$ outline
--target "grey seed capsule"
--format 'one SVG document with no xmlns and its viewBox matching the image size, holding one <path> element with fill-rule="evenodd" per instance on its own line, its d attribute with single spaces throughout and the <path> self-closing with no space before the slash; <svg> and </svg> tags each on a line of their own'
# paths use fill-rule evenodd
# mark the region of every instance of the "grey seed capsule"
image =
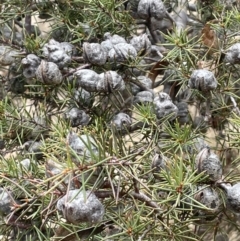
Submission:
<svg viewBox="0 0 240 241">
<path fill-rule="evenodd" d="M 140 91 L 142 92 L 138 92 L 134 98 L 134 103 L 139 104 L 144 104 L 153 102 L 154 96 L 153 92 L 149 91 Z"/>
<path fill-rule="evenodd" d="M 166 9 L 162 1 L 160 0 L 140 0 L 140 1 L 138 5 L 138 16 L 143 19 L 148 19 L 152 17 L 157 18 L 155 19 L 161 20 L 166 17 Z"/>
<path fill-rule="evenodd" d="M 159 177 L 159 173 L 163 170 L 167 170 L 167 164 L 168 160 L 167 157 L 166 157 L 162 154 L 156 153 L 153 158 L 152 161 L 152 166 L 151 164 L 152 172 L 153 174 L 156 179 L 160 179 Z"/>
<path fill-rule="evenodd" d="M 116 72 L 114 71 L 107 71 L 107 72 L 100 74 L 99 77 L 100 77 L 98 82 L 97 85 L 97 91 L 101 92 L 105 92 L 110 93 L 116 91 L 121 91 L 125 89 L 125 83 L 121 76 Z"/>
<path fill-rule="evenodd" d="M 42 149 L 43 147 L 43 143 L 39 141 L 28 141 L 23 144 L 24 150 L 25 148 L 28 152 L 28 153 L 33 155 L 36 159 L 37 160 L 41 160 L 43 157 L 43 153 Z"/>
<path fill-rule="evenodd" d="M 145 87 L 149 89 L 152 89 L 152 80 L 146 76 L 139 76 L 137 77 L 137 81 L 138 81 Z M 139 92 L 144 90 L 140 88 L 140 87 L 133 83 L 131 83 L 131 88 L 133 96 L 134 95 L 135 95 Z"/>
<path fill-rule="evenodd" d="M 80 87 L 81 88 L 79 88 L 75 90 L 74 91 L 73 95 L 74 99 L 79 106 L 84 106 L 89 107 L 93 104 L 94 100 L 94 96 L 91 93 Z"/>
<path fill-rule="evenodd" d="M 141 55 L 141 54 L 145 54 L 150 52 L 151 50 L 151 43 L 147 35 L 148 34 L 143 34 L 139 36 L 132 36 L 134 37 L 130 40 L 130 44 L 136 49 L 137 53 Z"/>
<path fill-rule="evenodd" d="M 189 119 L 188 104 L 185 102 L 181 101 L 181 102 L 176 103 L 177 109 L 178 107 L 178 112 L 177 117 L 178 121 L 181 125 L 189 123 Z"/>
<path fill-rule="evenodd" d="M 63 78 L 63 77 L 58 67 L 55 63 L 51 62 L 48 62 L 44 60 L 42 60 L 36 71 L 36 79 L 44 84 L 53 85 L 57 85 L 61 83 Z"/>
<path fill-rule="evenodd" d="M 85 126 L 89 124 L 90 119 L 89 115 L 83 110 L 79 110 L 78 108 L 74 107 L 65 113 L 65 118 L 70 121 L 70 125 L 73 127 L 81 126 Z"/>
<path fill-rule="evenodd" d="M 29 78 L 34 78 L 35 76 L 36 71 L 41 62 L 41 59 L 37 56 L 33 54 L 30 54 L 25 57 L 27 58 L 23 58 L 21 62 L 21 63 L 23 67 L 23 73 L 24 77 Z"/>
<path fill-rule="evenodd" d="M 85 192 L 78 189 L 74 190 L 71 190 L 64 196 L 58 200 L 57 205 L 57 209 L 62 212 L 63 215 L 66 220 L 71 223 L 76 224 L 84 222 L 95 223 L 101 221 L 104 215 L 105 211 L 104 207 L 102 204 L 95 195 L 95 194 L 90 191 Z"/>
<path fill-rule="evenodd" d="M 108 57 L 109 61 L 114 62 L 123 62 L 130 58 L 136 58 L 137 56 L 137 52 L 135 48 L 130 44 L 124 43 L 120 43 L 115 45 L 114 45 L 112 49 L 108 52 Z"/>
<path fill-rule="evenodd" d="M 235 213 L 240 213 L 240 183 L 236 183 L 236 184 L 230 187 L 228 187 L 227 192 L 227 200 L 228 204 L 232 211 L 237 212 Z"/>
<path fill-rule="evenodd" d="M 91 63 L 95 65 L 103 65 L 106 63 L 107 57 L 107 52 L 103 49 L 102 48 L 100 44 L 96 43 L 89 43 L 85 42 L 83 45 L 83 57 L 85 61 Z"/>
<path fill-rule="evenodd" d="M 96 92 L 97 90 L 97 83 L 99 82 L 100 78 L 99 76 L 95 71 L 87 69 L 82 69 L 75 72 L 74 75 L 76 77 L 77 81 L 76 85 L 78 86 L 76 87 L 81 87 L 87 91 L 92 92 Z"/>
<path fill-rule="evenodd" d="M 171 99 L 169 95 L 166 93 L 160 92 L 157 97 L 154 98 L 154 106 L 156 115 L 158 119 L 164 118 L 165 117 L 169 117 L 169 120 L 172 120 L 176 118 L 177 116 L 178 111 L 177 107 L 173 104 Z"/>
<path fill-rule="evenodd" d="M 122 37 L 116 34 L 113 35 L 113 36 L 108 32 L 107 31 L 104 35 L 104 40 L 110 40 L 113 46 L 114 45 L 121 43 L 126 43 L 126 40 Z"/>
<path fill-rule="evenodd" d="M 210 209 L 206 210 L 206 209 L 201 210 L 203 213 L 208 214 L 208 213 L 211 214 L 219 212 L 221 205 L 221 200 L 217 191 L 214 189 L 210 187 L 206 187 L 204 188 L 200 186 L 201 187 L 198 187 L 199 192 L 198 192 L 194 195 L 194 199 L 202 204 L 208 208 Z"/>
<path fill-rule="evenodd" d="M 199 152 L 195 159 L 195 169 L 196 169 L 198 173 L 204 172 L 209 176 L 209 180 L 216 182 L 222 178 L 222 166 L 220 161 L 217 155 L 211 152 L 209 148 L 207 147 L 205 147 Z"/>
<path fill-rule="evenodd" d="M 217 87 L 217 81 L 213 73 L 212 72 L 205 69 L 197 69 L 199 70 L 194 70 L 192 73 L 188 83 L 189 87 L 193 89 L 197 89 L 204 92 L 216 89 Z"/>
<path fill-rule="evenodd" d="M 118 113 L 117 115 L 113 116 L 111 123 L 114 128 L 118 131 L 123 131 L 127 129 L 131 126 L 132 122 L 131 117 L 128 115 L 124 113 Z"/>
<path fill-rule="evenodd" d="M 85 135 L 78 136 L 77 134 L 72 131 L 68 133 L 67 138 L 67 142 L 70 147 L 75 153 L 77 156 L 82 157 L 87 157 L 87 158 L 91 157 L 91 153 L 95 154 L 96 156 L 98 153 L 98 151 L 97 146 L 94 140 L 91 136 Z"/>
<path fill-rule="evenodd" d="M 14 203 L 14 200 L 10 191 L 8 191 L 5 189 L 1 187 L 0 188 L 0 214 L 1 216 L 5 216 L 9 214 L 11 211 L 11 207 Z"/>
<path fill-rule="evenodd" d="M 69 49 L 70 45 L 67 47 L 65 43 L 61 45 L 61 44 L 53 39 L 52 39 L 46 44 L 45 44 L 42 50 L 43 50 L 43 54 L 47 59 L 50 62 L 52 62 L 58 65 L 59 68 L 61 69 L 67 65 L 71 62 L 71 53 L 73 52 L 69 52 Z"/>
<path fill-rule="evenodd" d="M 10 65 L 16 61 L 16 59 L 19 54 L 20 53 L 16 51 L 7 46 L 0 46 L 0 64 L 5 65 Z"/>
<path fill-rule="evenodd" d="M 226 52 L 225 59 L 224 57 L 224 62 L 232 64 L 240 64 L 240 43 L 235 43 L 237 44 L 233 44 Z"/>
</svg>

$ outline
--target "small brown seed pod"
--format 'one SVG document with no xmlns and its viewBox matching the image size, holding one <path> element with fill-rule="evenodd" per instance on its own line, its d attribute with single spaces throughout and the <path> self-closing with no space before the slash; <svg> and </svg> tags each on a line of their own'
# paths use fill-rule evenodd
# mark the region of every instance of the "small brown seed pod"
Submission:
<svg viewBox="0 0 240 241">
<path fill-rule="evenodd" d="M 160 0 L 140 0 L 140 1 L 138 5 L 138 16 L 143 19 L 148 19 L 152 17 L 157 18 L 155 19 L 161 20 L 166 17 L 166 13 L 167 11 L 162 1 Z"/>
<path fill-rule="evenodd" d="M 57 85 L 61 83 L 63 78 L 63 77 L 58 67 L 55 63 L 51 62 L 48 62 L 44 60 L 42 60 L 36 71 L 36 79 L 44 84 L 51 85 Z"/>
<path fill-rule="evenodd" d="M 75 190 L 71 190 L 64 196 L 58 200 L 57 205 L 57 209 L 62 212 L 65 219 L 69 222 L 74 224 L 78 224 L 83 222 L 96 223 L 102 220 L 103 217 L 105 212 L 104 206 L 102 204 L 95 195 L 95 194 L 90 191 L 85 192 L 81 190 L 77 189 Z"/>
<path fill-rule="evenodd" d="M 154 102 L 155 112 L 158 119 L 161 119 L 165 117 L 169 117 L 169 120 L 172 120 L 176 118 L 177 117 L 178 109 L 172 102 L 171 98 L 170 97 L 167 93 L 162 92 L 160 93 L 159 93 L 157 97 L 154 98 Z"/>
<path fill-rule="evenodd" d="M 211 152 L 209 147 L 205 147 L 199 152 L 195 159 L 195 169 L 196 169 L 198 173 L 204 172 L 209 176 L 209 180 L 215 182 L 221 179 L 222 177 L 222 166 L 220 161 L 217 155 Z"/>
<path fill-rule="evenodd" d="M 189 87 L 193 89 L 197 89 L 201 91 L 207 92 L 208 91 L 213 90 L 217 88 L 217 81 L 213 73 L 212 72 L 205 69 L 199 69 L 193 71 L 188 83 Z"/>
<path fill-rule="evenodd" d="M 103 65 L 106 63 L 107 57 L 107 52 L 103 49 L 102 48 L 100 44 L 96 43 L 89 43 L 85 42 L 83 45 L 83 57 L 85 61 L 91 63 L 95 65 Z"/>
<path fill-rule="evenodd" d="M 233 44 L 226 52 L 225 59 L 224 57 L 224 62 L 232 64 L 240 64 L 240 43 L 235 43 L 237 44 Z"/>
<path fill-rule="evenodd" d="M 115 62 L 120 63 L 118 62 L 123 62 L 130 58 L 134 58 L 134 60 L 137 56 L 137 52 L 135 48 L 130 44 L 124 43 L 121 43 L 114 45 L 112 49 L 108 52 L 108 58 L 110 62 Z"/>
</svg>

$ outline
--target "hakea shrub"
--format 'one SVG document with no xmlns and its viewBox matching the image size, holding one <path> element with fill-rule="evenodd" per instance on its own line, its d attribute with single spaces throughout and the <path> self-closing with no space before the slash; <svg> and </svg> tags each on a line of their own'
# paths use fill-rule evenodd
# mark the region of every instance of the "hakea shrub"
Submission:
<svg viewBox="0 0 240 241">
<path fill-rule="evenodd" d="M 193 5 L 181 0 L 176 6 L 171 1 L 151 0 L 137 0 L 122 2 L 107 0 L 106 4 L 99 1 L 71 2 L 62 0 L 54 2 L 40 1 L 17 6 L 7 15 L 8 5 L 4 3 L 0 8 L 0 13 L 5 21 L 0 24 L 0 66 L 2 70 L 0 84 L 0 149 L 1 153 L 0 168 L 0 213 L 1 217 L 0 232 L 6 240 L 129 240 L 156 240 L 160 237 L 167 240 L 207 240 L 221 236 L 220 227 L 232 224 L 239 214 L 240 196 L 239 180 L 234 173 L 238 171 L 238 158 L 234 155 L 234 162 L 229 162 L 229 152 L 239 144 L 239 135 L 236 131 L 240 126 L 238 88 L 239 43 L 234 40 L 234 22 L 240 21 L 227 11 L 219 12 L 223 3 L 214 9 L 215 1 L 206 1 Z M 47 37 L 31 24 L 33 14 L 46 19 L 53 17 L 55 21 Z M 217 148 L 213 148 L 206 140 L 205 134 L 211 128 L 219 132 Z M 192 18 L 188 11 L 198 11 L 200 19 Z M 216 10 L 215 16 L 206 12 L 206 8 Z M 202 235 L 202 224 L 208 230 Z M 189 109 L 195 107 L 195 116 Z M 142 25 L 145 32 L 137 31 Z M 231 129 L 226 129 L 231 121 Z"/>
</svg>

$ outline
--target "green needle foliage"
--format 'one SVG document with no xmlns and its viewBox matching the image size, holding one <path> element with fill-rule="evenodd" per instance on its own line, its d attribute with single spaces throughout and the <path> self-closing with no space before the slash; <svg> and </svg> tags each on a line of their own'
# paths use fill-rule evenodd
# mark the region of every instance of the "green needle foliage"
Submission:
<svg viewBox="0 0 240 241">
<path fill-rule="evenodd" d="M 134 0 L 55 0 L 26 1 L 10 0 L 0 2 L 0 240 L 21 241 L 128 240 L 138 241 L 231 240 L 232 235 L 239 232 L 240 189 L 236 191 L 236 196 L 232 197 L 229 190 L 239 183 L 240 112 L 239 108 L 240 48 L 229 51 L 239 41 L 240 11 L 239 1 L 197 1 L 192 4 L 188 1 Z M 204 71 L 195 78 L 194 73 L 200 70 Z M 47 25 L 49 30 L 42 29 Z"/>
</svg>

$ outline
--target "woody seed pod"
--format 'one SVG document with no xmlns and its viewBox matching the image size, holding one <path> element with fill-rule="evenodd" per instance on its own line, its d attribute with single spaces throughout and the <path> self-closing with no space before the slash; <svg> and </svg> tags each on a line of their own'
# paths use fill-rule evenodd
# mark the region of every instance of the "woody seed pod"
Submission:
<svg viewBox="0 0 240 241">
<path fill-rule="evenodd" d="M 158 119 L 160 119 L 168 116 L 170 121 L 176 118 L 177 116 L 178 111 L 177 107 L 173 104 L 171 99 L 169 95 L 166 93 L 160 92 L 156 98 L 155 96 L 154 102 L 155 112 Z"/>
<path fill-rule="evenodd" d="M 148 34 L 143 34 L 139 36 L 133 36 L 133 37 L 130 41 L 130 43 L 136 50 L 138 54 L 143 55 L 151 51 L 151 43 L 147 35 Z"/>
<path fill-rule="evenodd" d="M 61 83 L 63 78 L 63 77 L 58 67 L 55 63 L 51 62 L 48 62 L 44 60 L 42 60 L 36 71 L 36 79 L 44 84 L 53 85 L 57 85 Z"/>
<path fill-rule="evenodd" d="M 81 88 L 79 88 L 75 90 L 74 91 L 74 99 L 79 106 L 85 106 L 89 107 L 93 104 L 94 100 L 94 96 L 91 93 L 80 87 Z"/>
<path fill-rule="evenodd" d="M 217 87 L 217 81 L 213 73 L 212 72 L 205 69 L 199 69 L 193 71 L 188 83 L 189 87 L 193 89 L 197 89 L 204 92 L 216 89 Z"/>
<path fill-rule="evenodd" d="M 6 46 L 0 46 L 0 64 L 3 65 L 10 65 L 16 61 L 17 55 L 20 54 L 16 51 L 11 49 L 10 47 Z"/>
<path fill-rule="evenodd" d="M 14 200 L 11 194 L 11 192 L 5 190 L 4 188 L 0 187 L 0 215 L 4 215 L 4 216 L 8 215 L 11 211 L 11 207 L 14 203 Z"/>
<path fill-rule="evenodd" d="M 83 57 L 85 61 L 91 63 L 95 65 L 103 65 L 106 63 L 107 57 L 107 53 L 106 51 L 102 49 L 101 45 L 97 43 L 89 43 L 85 42 L 84 44 L 83 42 Z"/>
<path fill-rule="evenodd" d="M 114 71 L 108 71 L 99 75 L 100 78 L 98 82 L 96 87 L 97 91 L 101 92 L 105 92 L 110 93 L 116 91 L 121 91 L 125 89 L 125 83 L 121 76 L 116 72 Z"/>
<path fill-rule="evenodd" d="M 138 92 L 134 98 L 134 103 L 140 104 L 149 103 L 153 102 L 154 96 L 153 92 L 149 91 L 142 91 Z"/>
<path fill-rule="evenodd" d="M 220 182 L 220 187 L 224 189 L 226 193 L 227 198 L 227 202 L 228 206 L 232 211 L 236 213 L 240 213 L 240 183 L 237 183 L 232 186 L 229 185 L 231 184 L 221 183 Z"/>
<path fill-rule="evenodd" d="M 35 76 L 36 71 L 41 62 L 41 59 L 37 56 L 33 54 L 28 54 L 26 58 L 23 58 L 21 62 L 23 67 L 23 75 L 27 78 L 34 78 Z"/>
<path fill-rule="evenodd" d="M 195 169 L 197 169 L 198 173 L 204 172 L 209 176 L 209 180 L 216 182 L 222 178 L 222 166 L 218 156 L 210 151 L 210 148 L 206 147 L 199 152 L 195 159 Z"/>
<path fill-rule="evenodd" d="M 224 60 L 226 63 L 235 64 L 240 64 L 240 43 L 237 43 L 233 45 L 227 50 Z"/>
<path fill-rule="evenodd" d="M 70 48 L 70 45 L 66 46 L 66 43 L 61 44 L 53 39 L 52 39 L 46 44 L 45 44 L 42 50 L 43 50 L 43 55 L 47 58 L 49 62 L 52 62 L 58 65 L 59 68 L 61 69 L 71 62 L 71 53 L 72 53 L 69 48 Z"/>
<path fill-rule="evenodd" d="M 102 204 L 95 195 L 95 194 L 90 191 L 85 192 L 78 189 L 74 190 L 71 190 L 57 202 L 57 209 L 62 212 L 65 219 L 69 222 L 74 224 L 78 224 L 82 222 L 96 223 L 102 220 L 103 217 L 105 212 L 104 207 Z"/>
<path fill-rule="evenodd" d="M 111 123 L 116 130 L 119 131 L 123 131 L 127 129 L 131 126 L 132 122 L 131 117 L 128 115 L 124 113 L 119 113 L 113 117 Z"/>
<path fill-rule="evenodd" d="M 124 43 L 120 43 L 115 45 L 114 45 L 112 49 L 108 52 L 108 55 L 109 61 L 113 62 L 117 62 L 117 63 L 126 61 L 129 58 L 136 58 L 137 56 L 137 52 L 135 48 L 130 44 Z"/>
<path fill-rule="evenodd" d="M 163 170 L 167 170 L 167 166 L 166 165 L 168 161 L 167 157 L 164 156 L 164 155 L 157 153 L 153 156 L 151 168 L 153 169 L 152 172 L 155 178 L 158 179 L 159 179 L 159 173 Z"/>
<path fill-rule="evenodd" d="M 70 120 L 70 124 L 72 127 L 76 127 L 82 125 L 80 126 L 85 126 L 89 124 L 90 119 L 89 115 L 83 110 L 79 110 L 79 109 L 75 107 L 71 109 L 65 114 L 65 118 L 69 120 Z"/>
<path fill-rule="evenodd" d="M 202 204 L 208 208 L 209 209 L 204 209 L 199 212 L 200 215 L 209 214 L 213 214 L 219 212 L 219 210 L 221 206 L 221 200 L 217 191 L 214 189 L 210 187 L 204 187 L 204 188 L 200 186 L 198 189 L 199 191 L 194 195 L 194 199 Z"/>
<path fill-rule="evenodd" d="M 75 153 L 77 156 L 82 157 L 87 157 L 87 158 L 91 157 L 91 153 L 96 154 L 94 155 L 98 154 L 98 152 L 96 144 L 94 140 L 91 136 L 85 135 L 78 136 L 77 134 L 72 131 L 68 133 L 67 138 L 67 142 L 70 147 Z"/>
<path fill-rule="evenodd" d="M 152 89 L 152 80 L 146 76 L 138 76 L 136 79 L 145 87 L 149 89 Z M 144 90 L 140 88 L 140 87 L 133 83 L 131 83 L 131 88 L 133 96 L 134 95 L 135 95 L 139 92 Z"/>
<path fill-rule="evenodd" d="M 138 5 L 138 16 L 143 19 L 148 19 L 152 17 L 157 18 L 155 19 L 161 20 L 166 17 L 166 13 L 167 11 L 162 1 L 160 0 L 140 0 L 140 1 Z"/>
</svg>

